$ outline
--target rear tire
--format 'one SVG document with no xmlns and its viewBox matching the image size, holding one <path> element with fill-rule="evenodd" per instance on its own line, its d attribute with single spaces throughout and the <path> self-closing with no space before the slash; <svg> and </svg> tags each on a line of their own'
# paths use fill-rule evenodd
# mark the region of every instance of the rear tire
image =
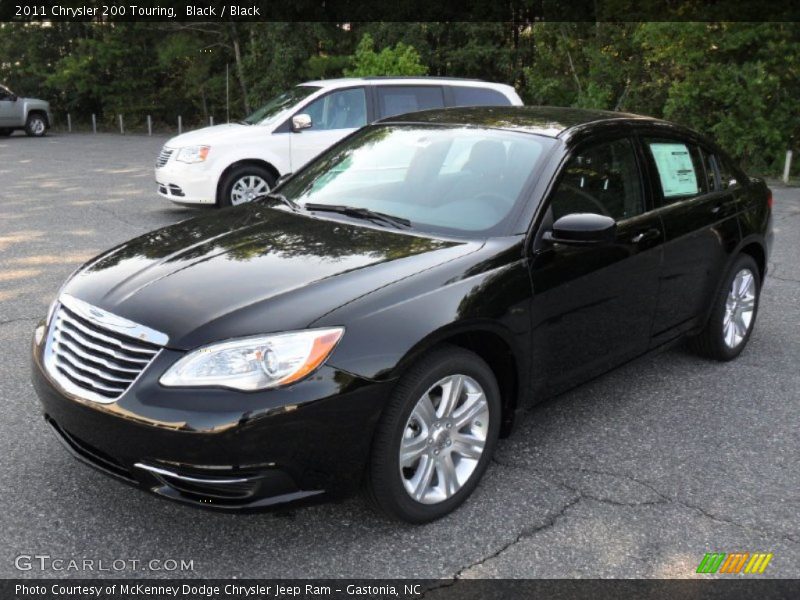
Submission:
<svg viewBox="0 0 800 600">
<path fill-rule="evenodd" d="M 31 137 L 43 137 L 47 131 L 47 125 L 45 117 L 40 113 L 30 113 L 26 121 L 25 130 L 26 134 Z"/>
<path fill-rule="evenodd" d="M 221 183 L 218 201 L 219 207 L 227 207 L 247 203 L 262 195 L 268 193 L 275 185 L 275 178 L 270 171 L 261 166 L 245 164 L 234 168 L 226 175 Z"/>
<path fill-rule="evenodd" d="M 0 129 L 0 137 L 6 137 L 10 136 L 13 132 L 13 130 L 11 129 L 7 129 L 3 128 L 5 129 Z"/>
<path fill-rule="evenodd" d="M 698 335 L 690 340 L 690 346 L 700 355 L 719 361 L 728 361 L 737 357 L 743 350 L 752 334 L 758 310 L 761 285 L 759 269 L 754 259 L 750 255 L 742 254 L 735 260 L 715 298 L 709 319 L 704 330 Z"/>
<path fill-rule="evenodd" d="M 377 427 L 366 479 L 366 496 L 375 507 L 391 518 L 413 523 L 425 523 L 442 517 L 459 507 L 474 490 L 490 462 L 499 434 L 501 418 L 501 405 L 498 384 L 490 367 L 476 354 L 457 347 L 448 346 L 433 351 L 423 357 L 404 374 L 397 385 Z"/>
</svg>

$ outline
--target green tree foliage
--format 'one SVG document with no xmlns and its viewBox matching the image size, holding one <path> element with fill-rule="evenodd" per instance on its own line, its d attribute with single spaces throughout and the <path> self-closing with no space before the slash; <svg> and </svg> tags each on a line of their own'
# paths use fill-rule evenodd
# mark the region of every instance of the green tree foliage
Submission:
<svg viewBox="0 0 800 600">
<path fill-rule="evenodd" d="M 344 75 L 352 77 L 375 76 L 410 76 L 425 75 L 429 69 L 421 63 L 419 54 L 414 47 L 399 42 L 393 47 L 385 47 L 379 52 L 375 52 L 373 37 L 366 32 L 357 47 L 353 56 L 353 67 L 344 69 Z"/>
<path fill-rule="evenodd" d="M 305 80 L 364 75 L 423 75 L 477 78 L 514 84 L 526 103 L 631 111 L 678 121 L 714 137 L 746 166 L 762 172 L 778 172 L 786 149 L 800 138 L 800 27 L 795 23 L 710 23 L 672 22 L 650 23 L 567 23 L 514 21 L 502 23 L 278 23 L 215 22 L 179 23 L 0 23 L 0 81 L 22 94 L 47 98 L 52 103 L 58 124 L 69 110 L 75 123 L 95 112 L 109 127 L 121 112 L 130 128 L 143 127 L 145 115 L 174 128 L 179 113 L 187 126 L 203 124 L 212 115 L 221 123 L 226 115 L 226 96 L 230 97 L 230 115 L 233 121 L 287 88 Z"/>
</svg>

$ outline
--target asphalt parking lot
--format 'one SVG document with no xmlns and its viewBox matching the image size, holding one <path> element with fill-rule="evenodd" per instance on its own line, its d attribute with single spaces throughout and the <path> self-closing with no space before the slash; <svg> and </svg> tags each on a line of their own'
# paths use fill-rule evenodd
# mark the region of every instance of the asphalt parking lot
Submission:
<svg viewBox="0 0 800 600">
<path fill-rule="evenodd" d="M 28 377 L 31 331 L 65 278 L 84 260 L 132 236 L 193 216 L 198 212 L 174 207 L 155 195 L 151 164 L 165 138 L 103 135 L 54 135 L 39 140 L 17 135 L 0 139 L 0 355 L 0 453 L 2 468 L 0 577 L 87 576 L 163 577 L 404 577 L 425 578 L 692 577 L 705 552 L 770 552 L 775 555 L 763 577 L 800 577 L 800 205 L 800 188 L 775 187 L 775 243 L 755 331 L 748 347 L 737 361 L 724 364 L 700 360 L 681 347 L 637 361 L 527 412 L 513 436 L 500 443 L 496 459 L 475 494 L 460 511 L 422 528 L 400 525 L 376 517 L 359 499 L 272 514 L 230 515 L 196 510 L 161 500 L 109 479 L 71 458 L 46 428 Z M 194 570 L 171 572 L 127 568 L 103 572 L 17 570 L 15 557 L 34 554 L 66 559 L 141 560 L 191 559 Z"/>
</svg>

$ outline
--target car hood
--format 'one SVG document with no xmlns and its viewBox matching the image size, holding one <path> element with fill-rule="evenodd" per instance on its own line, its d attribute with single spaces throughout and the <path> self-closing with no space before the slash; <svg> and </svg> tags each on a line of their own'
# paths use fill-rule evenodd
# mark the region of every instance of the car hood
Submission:
<svg viewBox="0 0 800 600">
<path fill-rule="evenodd" d="M 231 123 L 212 126 L 190 131 L 174 137 L 168 140 L 165 145 L 174 148 L 205 144 L 211 145 L 232 140 L 240 140 L 243 133 L 247 131 L 252 131 L 264 135 L 264 130 L 260 126 L 246 125 L 235 123 Z"/>
<path fill-rule="evenodd" d="M 105 253 L 81 267 L 62 290 L 100 308 L 168 335 L 170 348 L 188 349 L 217 340 L 264 333 L 302 329 L 330 312 L 370 292 L 480 248 L 481 243 L 437 239 L 302 215 L 256 203 L 189 220 L 143 235 Z"/>
</svg>

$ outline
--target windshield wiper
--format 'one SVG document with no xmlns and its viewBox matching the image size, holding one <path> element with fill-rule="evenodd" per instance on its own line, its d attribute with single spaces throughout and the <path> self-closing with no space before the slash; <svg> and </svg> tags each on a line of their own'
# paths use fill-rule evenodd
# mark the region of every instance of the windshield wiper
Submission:
<svg viewBox="0 0 800 600">
<path fill-rule="evenodd" d="M 310 211 L 322 211 L 333 212 L 353 217 L 389 224 L 396 227 L 411 227 L 411 221 L 407 219 L 372 210 L 367 208 L 346 206 L 347 205 L 333 205 L 310 203 L 305 203 L 304 208 Z"/>
<path fill-rule="evenodd" d="M 244 120 L 240 120 L 236 122 L 237 124 L 248 125 L 248 126 L 253 124 L 249 122 Z"/>
<path fill-rule="evenodd" d="M 300 209 L 300 205 L 296 202 L 288 198 L 283 194 L 278 192 L 271 192 L 264 195 L 269 198 L 276 199 L 291 208 L 294 212 L 298 212 Z"/>
</svg>

